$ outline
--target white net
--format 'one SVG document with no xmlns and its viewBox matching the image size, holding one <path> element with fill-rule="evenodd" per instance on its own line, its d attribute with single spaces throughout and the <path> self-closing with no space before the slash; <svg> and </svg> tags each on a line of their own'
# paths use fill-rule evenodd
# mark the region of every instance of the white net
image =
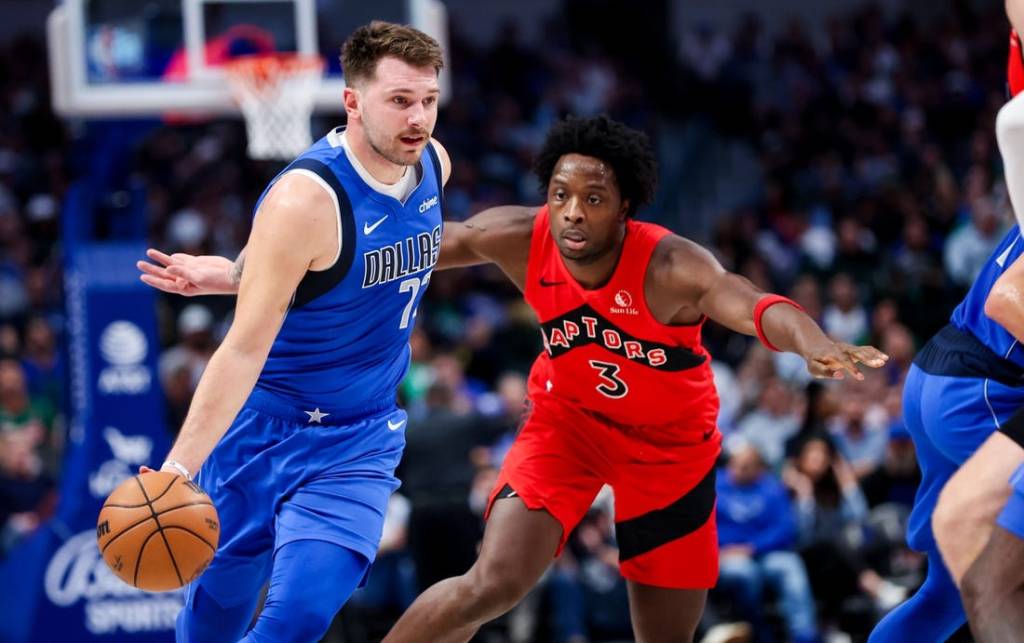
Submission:
<svg viewBox="0 0 1024 643">
<path fill-rule="evenodd" d="M 322 80 L 323 60 L 317 56 L 290 54 L 276 54 L 245 57 L 231 61 L 226 67 L 232 93 L 239 105 L 247 125 L 248 153 L 251 158 L 265 160 L 291 160 L 311 144 L 310 125 L 316 90 Z"/>
</svg>

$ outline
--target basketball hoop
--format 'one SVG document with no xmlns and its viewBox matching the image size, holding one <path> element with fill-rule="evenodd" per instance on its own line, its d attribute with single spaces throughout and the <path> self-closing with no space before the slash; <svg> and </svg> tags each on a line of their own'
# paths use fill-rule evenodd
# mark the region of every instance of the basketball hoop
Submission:
<svg viewBox="0 0 1024 643">
<path fill-rule="evenodd" d="M 311 144 L 310 123 L 317 89 L 321 81 L 324 64 L 320 56 L 312 55 L 278 53 L 239 57 L 225 64 L 225 68 L 232 93 L 246 121 L 248 138 L 248 153 L 251 158 L 265 160 L 291 160 Z"/>
</svg>

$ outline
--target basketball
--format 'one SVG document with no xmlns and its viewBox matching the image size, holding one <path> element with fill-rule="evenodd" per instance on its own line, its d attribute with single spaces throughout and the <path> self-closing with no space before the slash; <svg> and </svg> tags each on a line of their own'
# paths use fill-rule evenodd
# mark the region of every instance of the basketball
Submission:
<svg viewBox="0 0 1024 643">
<path fill-rule="evenodd" d="M 155 592 L 177 589 L 197 578 L 212 560 L 219 541 L 219 518 L 209 496 L 195 483 L 171 472 L 157 471 L 144 473 L 127 479 L 110 494 L 100 512 L 97 523 L 97 544 L 106 563 L 115 574 L 125 582 L 143 590 Z"/>
</svg>

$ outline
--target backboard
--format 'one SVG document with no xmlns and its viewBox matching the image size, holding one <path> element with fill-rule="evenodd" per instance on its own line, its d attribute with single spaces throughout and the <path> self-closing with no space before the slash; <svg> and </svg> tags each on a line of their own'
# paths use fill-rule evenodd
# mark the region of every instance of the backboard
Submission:
<svg viewBox="0 0 1024 643">
<path fill-rule="evenodd" d="M 344 82 L 338 59 L 341 44 L 357 27 L 374 19 L 410 24 L 438 39 L 447 54 L 447 12 L 440 0 L 188 0 L 66 0 L 50 13 L 47 28 L 53 102 L 57 112 L 65 116 L 100 117 L 150 116 L 167 113 L 238 114 L 240 109 L 232 98 L 221 64 L 234 57 L 247 54 L 276 52 L 319 53 L 326 62 L 326 73 L 315 97 L 316 112 L 341 112 Z M 442 100 L 448 96 L 448 73 L 441 72 Z"/>
</svg>

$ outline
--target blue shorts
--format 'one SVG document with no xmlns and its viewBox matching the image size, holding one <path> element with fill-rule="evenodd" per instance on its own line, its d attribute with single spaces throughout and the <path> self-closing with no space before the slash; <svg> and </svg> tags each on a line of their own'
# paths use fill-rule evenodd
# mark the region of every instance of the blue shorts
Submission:
<svg viewBox="0 0 1024 643">
<path fill-rule="evenodd" d="M 914 364 L 908 373 L 903 391 L 903 413 L 905 422 L 914 442 L 922 477 L 908 525 L 908 544 L 917 551 L 928 552 L 937 549 L 931 527 L 931 518 L 943 486 L 963 463 L 1024 403 L 1024 388 L 1006 386 L 992 379 L 928 374 Z"/>
<path fill-rule="evenodd" d="M 197 482 L 210 494 L 221 521 L 221 540 L 214 560 L 197 582 L 225 607 L 242 593 L 235 588 L 261 588 L 269 576 L 274 552 L 286 543 L 298 540 L 323 540 L 351 549 L 373 561 L 379 544 L 388 499 L 400 483 L 394 475 L 405 444 L 406 413 L 397 407 L 362 418 L 340 417 L 327 408 L 301 409 L 270 393 L 256 389 L 200 471 Z"/>
</svg>

